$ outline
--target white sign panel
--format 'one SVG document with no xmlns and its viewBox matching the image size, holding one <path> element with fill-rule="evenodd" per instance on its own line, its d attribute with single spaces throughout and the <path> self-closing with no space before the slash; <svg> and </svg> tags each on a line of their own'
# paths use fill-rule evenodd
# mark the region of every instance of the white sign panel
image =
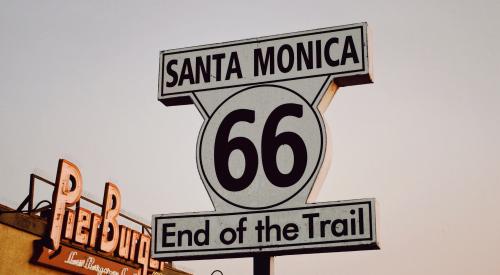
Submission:
<svg viewBox="0 0 500 275">
<path fill-rule="evenodd" d="M 163 51 L 160 55 L 160 63 L 159 100 L 168 105 L 192 103 L 190 99 L 191 93 L 195 92 L 238 87 L 323 76 L 335 76 L 337 85 L 342 86 L 371 83 L 368 55 L 368 47 L 367 23 L 357 24 L 313 30 L 223 43 Z"/>
<path fill-rule="evenodd" d="M 376 249 L 375 220 L 373 200 L 352 201 L 339 203 L 311 204 L 329 167 L 329 151 L 327 129 L 322 115 L 340 86 L 372 83 L 368 51 L 367 23 L 343 26 L 166 51 L 160 53 L 160 74 L 158 99 L 167 106 L 194 103 L 204 119 L 197 143 L 196 160 L 201 179 L 215 208 L 213 213 L 154 215 L 153 254 L 156 258 L 175 259 L 215 258 L 264 252 L 273 255 L 288 253 L 308 253 L 315 251 L 366 249 Z M 301 215 L 315 213 L 328 220 L 339 230 L 350 232 L 349 236 L 337 236 L 333 233 L 322 236 L 307 237 L 308 220 Z M 289 227 L 294 237 L 277 234 L 275 238 L 259 242 L 259 222 L 272 221 L 285 235 Z M 238 237 L 241 242 L 225 243 L 224 235 L 237 225 L 241 231 L 245 226 L 247 231 Z M 349 228 L 339 229 L 337 221 L 349 221 Z M 362 208 L 350 209 L 351 204 L 363 204 Z"/>
<path fill-rule="evenodd" d="M 205 124 L 200 135 L 198 145 L 198 166 L 203 180 L 215 197 L 216 209 L 231 210 L 235 208 L 252 209 L 264 209 L 280 205 L 299 205 L 305 203 L 305 197 L 296 195 L 300 193 L 306 197 L 319 169 L 326 149 L 325 131 L 320 115 L 300 93 L 284 86 L 268 85 L 260 85 L 241 90 L 224 101 Z"/>
<path fill-rule="evenodd" d="M 261 211 L 254 211 L 227 213 L 218 213 L 212 212 L 163 215 L 157 215 L 153 217 L 152 235 L 156 241 L 152 250 L 152 255 L 173 260 L 183 260 L 207 258 L 213 258 L 215 253 L 218 257 L 238 257 L 247 256 L 253 253 L 267 253 L 271 252 L 275 255 L 314 253 L 319 252 L 376 249 L 377 245 L 375 222 L 374 200 L 354 200 L 341 202 L 312 204 L 302 207 Z"/>
</svg>

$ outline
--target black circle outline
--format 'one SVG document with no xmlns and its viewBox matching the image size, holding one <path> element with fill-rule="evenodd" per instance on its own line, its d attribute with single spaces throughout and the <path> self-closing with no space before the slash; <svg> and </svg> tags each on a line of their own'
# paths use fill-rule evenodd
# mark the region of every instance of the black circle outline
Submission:
<svg viewBox="0 0 500 275">
<path fill-rule="evenodd" d="M 294 197 L 302 191 L 319 169 L 320 162 L 324 156 L 323 147 L 323 140 L 324 142 L 323 134 L 324 130 L 322 126 L 322 120 L 316 111 L 311 105 L 307 104 L 313 111 L 317 121 L 320 126 L 320 138 L 321 142 L 320 149 L 320 156 L 318 159 L 313 171 L 309 177 L 301 187 L 293 194 L 289 197 L 282 201 L 268 206 L 258 207 L 253 207 L 243 206 L 233 202 L 224 197 L 216 191 L 208 179 L 204 169 L 201 156 L 203 139 L 204 137 L 205 131 L 209 123 L 212 116 L 211 115 L 202 130 L 199 137 L 199 143 L 197 155 L 199 159 L 199 163 L 201 167 L 201 173 L 204 179 L 207 184 L 217 196 L 229 204 L 240 208 L 254 210 L 265 209 L 274 207 L 282 204 L 288 201 Z M 248 87 L 237 92 L 232 95 L 220 103 L 218 107 L 213 111 L 213 115 L 219 110 L 221 106 L 233 97 L 247 90 L 259 87 L 271 87 L 280 88 L 288 91 L 293 93 L 303 100 L 304 102 L 309 103 L 303 96 L 289 88 L 277 85 L 269 84 L 264 84 L 262 85 L 257 85 Z"/>
</svg>

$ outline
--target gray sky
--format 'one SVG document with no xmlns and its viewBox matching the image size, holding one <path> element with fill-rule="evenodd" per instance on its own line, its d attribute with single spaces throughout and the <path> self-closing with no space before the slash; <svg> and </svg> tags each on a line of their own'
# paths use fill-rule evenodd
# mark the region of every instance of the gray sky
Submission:
<svg viewBox="0 0 500 275">
<path fill-rule="evenodd" d="M 328 201 L 375 197 L 378 204 L 378 228 L 381 250 L 277 257 L 275 274 L 465 274 L 500 274 L 497 248 L 500 244 L 500 83 L 499 1 L 364 1 L 199 1 L 0 1 L 0 174 L 1 182 L 0 203 L 15 207 L 27 196 L 29 176 L 32 171 L 54 181 L 59 157 L 76 163 L 84 176 L 84 192 L 101 201 L 106 181 L 110 180 L 119 185 L 122 195 L 122 208 L 148 222 L 152 214 L 212 210 L 212 206 L 197 172 L 195 156 L 196 141 L 203 119 L 193 105 L 167 108 L 157 101 L 158 54 L 160 50 L 206 44 L 367 21 L 372 31 L 372 52 L 375 84 L 341 88 L 324 116 L 331 128 L 333 153 L 332 166 L 317 201 Z M 252 274 L 250 259 L 181 262 L 176 264 L 198 274 L 209 274 L 216 268 L 227 274 Z"/>
</svg>

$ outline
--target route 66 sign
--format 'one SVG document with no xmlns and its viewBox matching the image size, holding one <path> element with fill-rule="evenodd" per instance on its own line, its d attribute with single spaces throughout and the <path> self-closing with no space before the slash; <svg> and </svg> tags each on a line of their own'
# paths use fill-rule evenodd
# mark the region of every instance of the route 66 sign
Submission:
<svg viewBox="0 0 500 275">
<path fill-rule="evenodd" d="M 153 257 L 173 260 L 247 256 L 263 252 L 273 255 L 345 250 L 378 249 L 375 228 L 374 199 L 356 200 L 328 203 L 305 203 L 312 200 L 328 168 L 327 130 L 322 114 L 339 87 L 372 82 L 368 52 L 367 23 L 349 25 L 196 47 L 163 51 L 160 55 L 159 100 L 166 105 L 194 104 L 204 118 L 197 142 L 197 164 L 201 179 L 215 207 L 216 212 L 153 215 Z"/>
</svg>

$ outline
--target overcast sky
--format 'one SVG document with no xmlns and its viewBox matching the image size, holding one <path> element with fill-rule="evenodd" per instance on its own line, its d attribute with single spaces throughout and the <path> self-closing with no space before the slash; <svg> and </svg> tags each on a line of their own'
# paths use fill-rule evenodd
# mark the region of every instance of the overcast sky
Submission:
<svg viewBox="0 0 500 275">
<path fill-rule="evenodd" d="M 500 71 L 500 1 L 487 1 L 118 1 L 0 1 L 0 203 L 15 207 L 27 196 L 30 172 L 54 181 L 59 157 L 76 163 L 82 172 L 84 193 L 100 201 L 106 180 L 115 182 L 121 189 L 123 209 L 147 222 L 156 214 L 213 210 L 196 168 L 195 149 L 202 118 L 193 105 L 167 108 L 157 101 L 158 55 L 162 50 L 368 21 L 371 30 L 374 84 L 340 88 L 324 117 L 330 126 L 333 152 L 332 165 L 317 201 L 377 198 L 378 228 L 381 250 L 277 257 L 275 264 L 276 275 L 309 274 L 407 274 L 411 275 L 432 274 L 500 274 L 499 248 L 500 244 Z M 186 270 L 205 275 L 219 268 L 226 275 L 252 274 L 250 259 L 177 262 Z"/>
</svg>

